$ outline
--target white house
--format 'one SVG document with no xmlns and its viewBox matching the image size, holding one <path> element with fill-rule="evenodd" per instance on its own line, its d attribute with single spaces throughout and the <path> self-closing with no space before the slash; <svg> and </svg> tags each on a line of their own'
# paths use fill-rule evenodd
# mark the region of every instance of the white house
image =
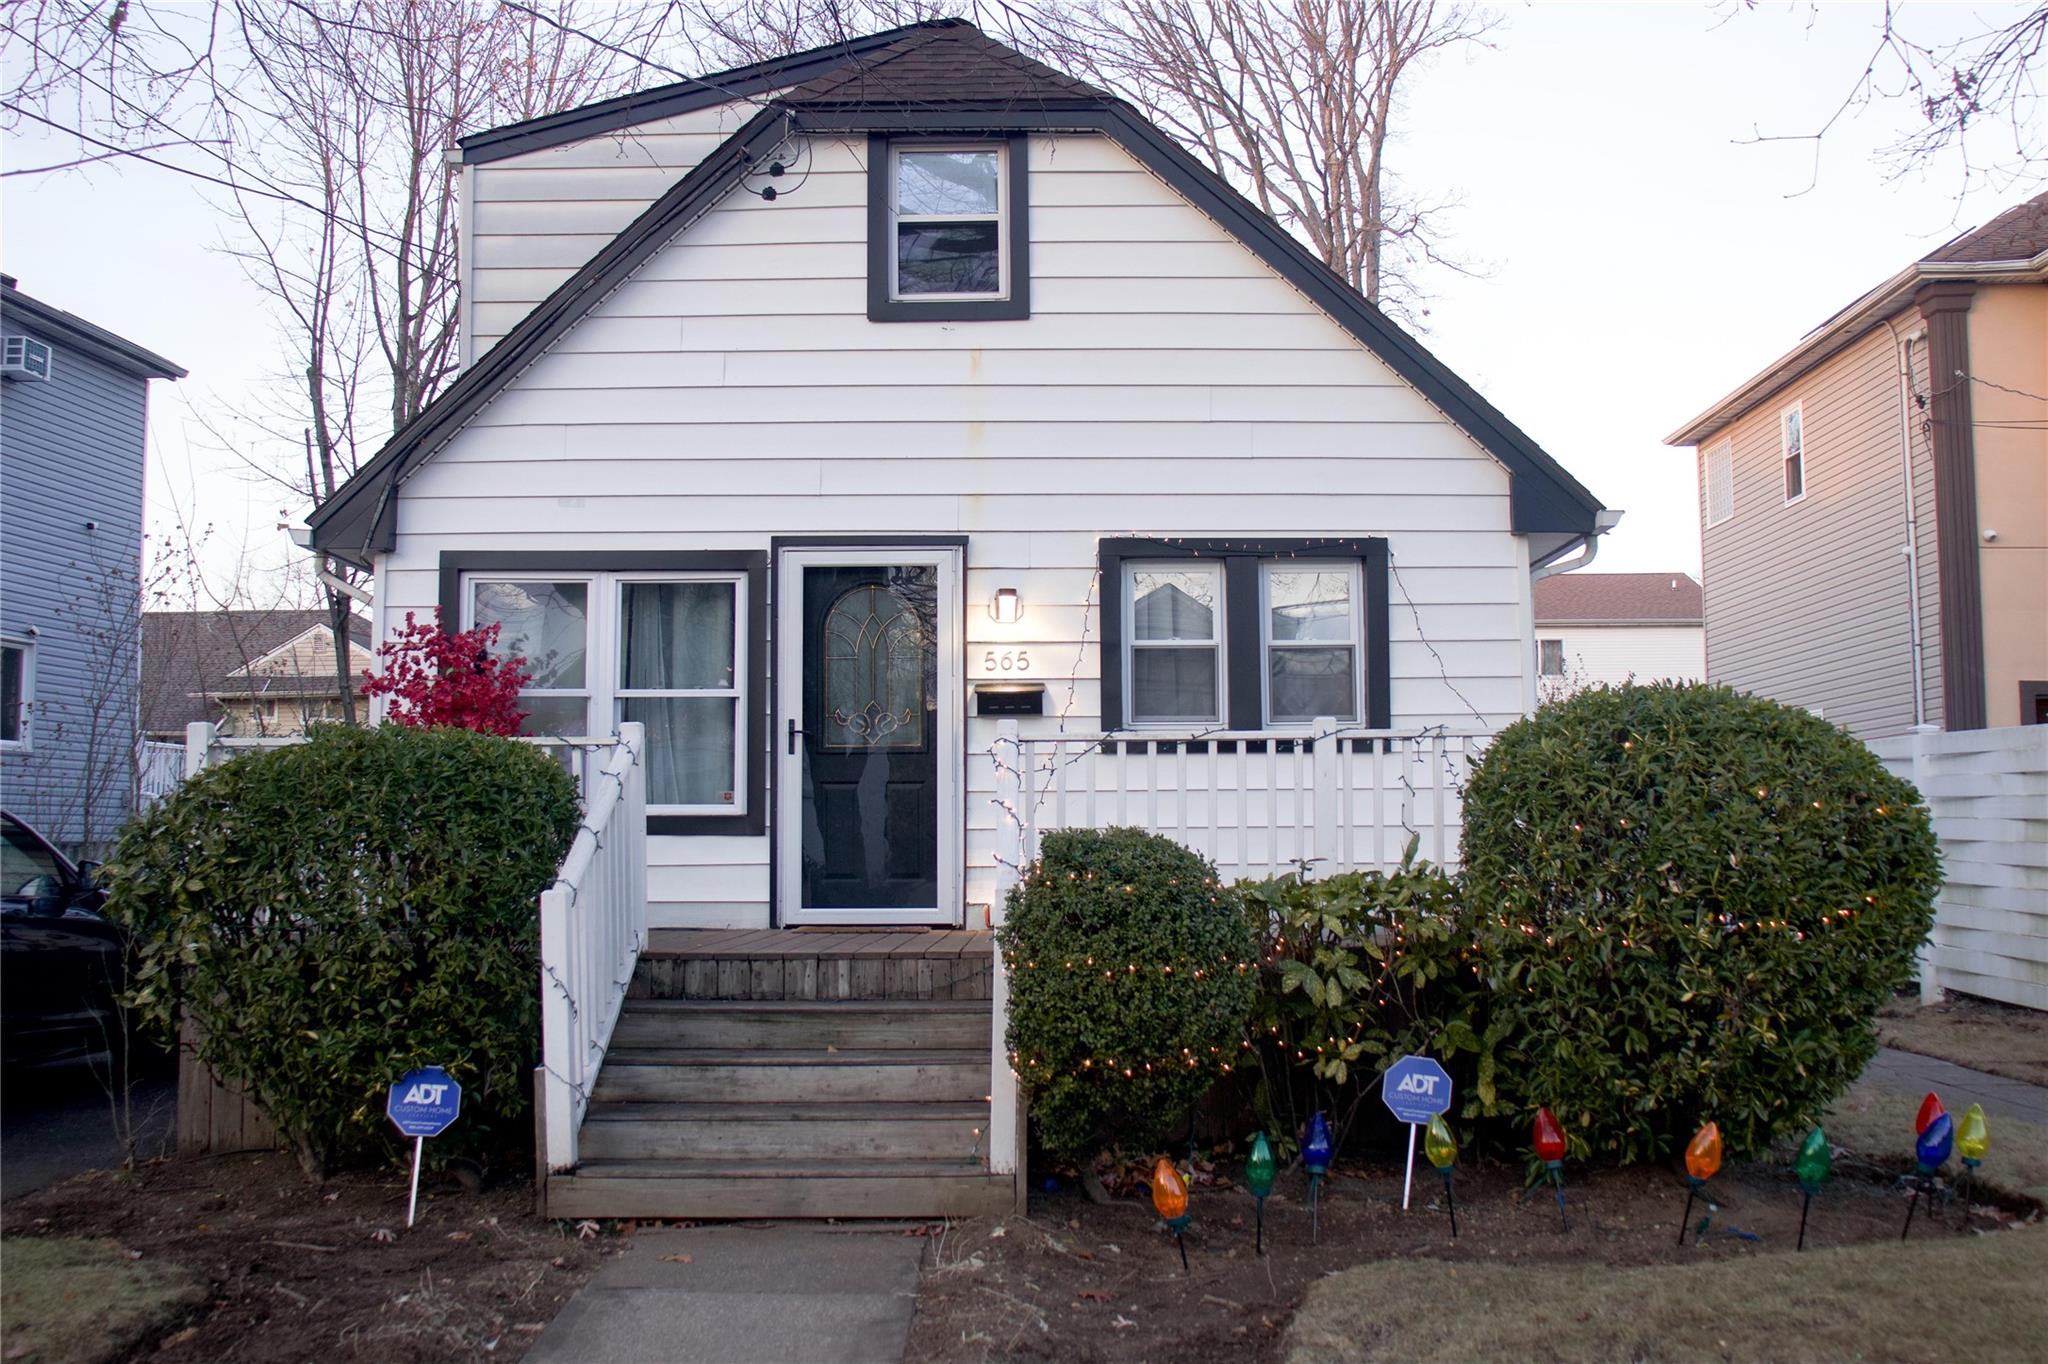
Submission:
<svg viewBox="0 0 2048 1364">
<path fill-rule="evenodd" d="M 950 21 L 921 24 L 476 135 L 462 142 L 466 373 L 310 519 L 317 549 L 375 571 L 378 635 L 437 607 L 460 624 L 494 621 L 535 667 L 530 726 L 570 736 L 645 726 L 644 801 L 644 873 L 610 863 L 622 840 L 573 852 L 565 877 L 606 875 L 624 927 L 596 925 L 585 885 L 556 936 L 619 933 L 637 985 L 613 1036 L 610 969 L 551 972 L 573 1048 L 550 1022 L 548 1094 L 550 1206 L 580 1215 L 959 1211 L 1010 1198 L 1020 1136 L 986 931 L 1036 830 L 1057 823 L 1146 823 L 1197 844 L 1235 875 L 1314 855 L 1328 865 L 1394 858 L 1404 829 L 1427 824 L 1438 856 L 1455 857 L 1454 767 L 1464 746 L 1533 705 L 1531 571 L 1586 550 L 1615 516 L 1475 391 L 1129 106 Z M 929 1098 L 952 1085 L 962 1103 L 907 1140 L 836 1109 L 772 1133 L 717 1123 L 720 1100 Z M 708 1037 L 828 1036 L 862 1047 L 805 1070 L 777 1052 L 755 1066 L 665 1064 Z M 765 1143 L 823 1164 L 801 1191 L 739 1178 Z M 918 1028 L 861 1008 L 924 1004 Z"/>
<path fill-rule="evenodd" d="M 1548 701 L 1590 686 L 1657 681 L 1699 681 L 1705 676 L 1705 642 L 1701 585 L 1686 573 L 1578 573 L 1545 576 L 1536 583 L 1533 599 L 1539 698 Z"/>
</svg>

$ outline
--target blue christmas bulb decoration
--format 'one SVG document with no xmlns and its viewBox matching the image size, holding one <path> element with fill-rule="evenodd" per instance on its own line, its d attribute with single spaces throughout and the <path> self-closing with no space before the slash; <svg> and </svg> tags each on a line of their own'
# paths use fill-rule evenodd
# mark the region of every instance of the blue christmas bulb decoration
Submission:
<svg viewBox="0 0 2048 1364">
<path fill-rule="evenodd" d="M 1318 1111 L 1311 1116 L 1302 1150 L 1302 1159 L 1307 1170 L 1312 1174 L 1318 1175 L 1326 1172 L 1331 1161 L 1332 1145 L 1330 1130 L 1324 1112 Z"/>
<path fill-rule="evenodd" d="M 1952 1153 L 1954 1137 L 1954 1124 L 1950 1115 L 1943 1113 L 1933 1119 L 1917 1139 L 1915 1153 L 1916 1161 L 1923 1174 L 1932 1174 L 1942 1166 Z"/>
</svg>

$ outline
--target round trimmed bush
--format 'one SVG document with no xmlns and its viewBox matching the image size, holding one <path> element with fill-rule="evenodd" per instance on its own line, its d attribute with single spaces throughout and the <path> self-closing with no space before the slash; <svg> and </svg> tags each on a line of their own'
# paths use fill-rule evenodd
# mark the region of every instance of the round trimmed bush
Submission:
<svg viewBox="0 0 2048 1364">
<path fill-rule="evenodd" d="M 1040 1147 L 1060 1159 L 1083 1160 L 1112 1145 L 1150 1149 L 1178 1122 L 1238 1051 L 1256 984 L 1254 944 L 1234 892 L 1219 884 L 1213 865 L 1172 840 L 1135 828 L 1054 831 L 1044 835 L 1040 857 L 1010 894 L 998 939 L 1009 980 L 1008 1049 L 1022 1083 Z"/>
<path fill-rule="evenodd" d="M 490 1157 L 530 1147 L 530 1072 L 538 1052 L 537 895 L 550 884 L 579 819 L 576 786 L 559 765 L 534 746 L 462 730 L 323 726 L 301 744 L 250 753 L 203 772 L 124 830 L 110 874 L 109 912 L 134 934 L 139 962 L 131 996 L 146 1018 L 168 1032 L 183 1014 L 200 1025 L 199 1057 L 221 1077 L 243 1083 L 315 1177 L 335 1163 L 395 1154 L 399 1141 L 383 1114 L 386 1087 L 416 1065 L 442 1064 L 465 1089 L 461 1120 L 437 1143 L 441 1153 Z"/>
<path fill-rule="evenodd" d="M 1483 917 L 1497 1013 L 1509 1019 L 1506 1043 L 1522 1059 L 1501 1073 L 1525 1109 L 1547 1104 L 1568 1130 L 1575 1153 L 1632 1160 L 1665 1157 L 1706 1120 L 1716 1121 L 1732 1153 L 1751 1153 L 1813 1118 L 1854 1079 L 1875 1052 L 1874 1013 L 1911 975 L 1940 881 L 1936 840 L 1913 787 L 1888 773 L 1864 744 L 1808 712 L 1716 686 L 1666 684 L 1585 691 L 1502 730 L 1473 775 L 1465 795 L 1464 880 L 1469 906 Z"/>
</svg>

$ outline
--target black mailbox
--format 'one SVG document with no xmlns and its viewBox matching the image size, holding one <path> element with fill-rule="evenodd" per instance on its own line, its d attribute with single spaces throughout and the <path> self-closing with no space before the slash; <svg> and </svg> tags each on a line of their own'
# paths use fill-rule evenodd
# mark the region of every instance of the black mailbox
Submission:
<svg viewBox="0 0 2048 1364">
<path fill-rule="evenodd" d="M 1044 714 L 1044 685 L 1040 683 L 976 683 L 977 716 L 1039 716 Z"/>
</svg>

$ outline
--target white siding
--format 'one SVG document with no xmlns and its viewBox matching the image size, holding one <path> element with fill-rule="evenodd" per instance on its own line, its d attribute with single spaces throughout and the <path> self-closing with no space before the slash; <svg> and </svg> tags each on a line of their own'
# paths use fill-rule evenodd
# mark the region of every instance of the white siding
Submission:
<svg viewBox="0 0 2048 1364">
<path fill-rule="evenodd" d="M 463 358 L 467 366 L 754 113 L 755 105 L 737 103 L 654 121 L 564 145 L 466 167 L 464 212 L 470 235 L 464 243 Z"/>
<path fill-rule="evenodd" d="M 1546 701 L 1589 686 L 1670 680 L 1695 682 L 1705 677 L 1705 634 L 1701 626 L 1645 626 L 1546 624 L 1539 622 L 1534 629 L 1537 640 L 1562 640 L 1566 675 L 1540 678 L 1540 693 Z"/>
<path fill-rule="evenodd" d="M 1099 706 L 1095 558 L 1102 535 L 1386 535 L 1392 543 L 1393 723 L 1499 724 L 1523 712 L 1527 672 L 1526 561 L 1509 525 L 1509 477 L 1499 465 L 1242 246 L 1101 138 L 1071 136 L 1032 138 L 1033 318 L 1017 322 L 872 324 L 865 315 L 864 143 L 820 142 L 809 181 L 772 204 L 739 191 L 649 262 L 402 487 L 396 547 L 379 574 L 378 608 L 388 623 L 434 604 L 441 550 L 765 548 L 775 533 L 966 534 L 969 682 L 989 648 L 1028 648 L 1050 712 L 1028 734 L 1096 730 Z M 768 839 L 652 838 L 649 891 L 654 925 L 767 924 Z M 969 718 L 968 863 L 970 923 L 992 896 L 994 831 L 988 722 Z M 1025 614 L 1015 625 L 995 625 L 985 608 L 997 586 L 1019 587 Z M 502 293 L 489 326 L 509 325 Z"/>
</svg>

